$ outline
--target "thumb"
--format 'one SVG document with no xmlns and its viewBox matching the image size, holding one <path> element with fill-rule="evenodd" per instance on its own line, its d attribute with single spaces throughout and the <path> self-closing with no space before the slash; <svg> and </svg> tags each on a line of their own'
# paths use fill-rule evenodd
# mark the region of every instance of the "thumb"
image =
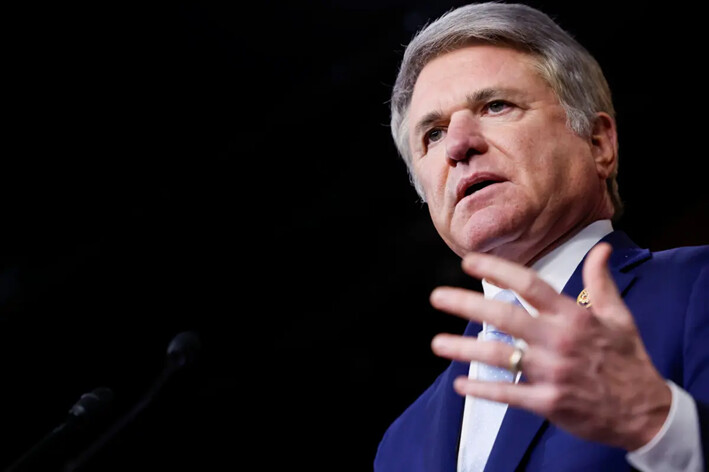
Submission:
<svg viewBox="0 0 709 472">
<path fill-rule="evenodd" d="M 584 264 L 582 273 L 584 284 L 589 294 L 594 313 L 597 317 L 623 323 L 632 322 L 632 318 L 623 301 L 608 268 L 608 263 L 612 250 L 610 244 L 603 242 L 593 247 L 587 256 Z"/>
</svg>

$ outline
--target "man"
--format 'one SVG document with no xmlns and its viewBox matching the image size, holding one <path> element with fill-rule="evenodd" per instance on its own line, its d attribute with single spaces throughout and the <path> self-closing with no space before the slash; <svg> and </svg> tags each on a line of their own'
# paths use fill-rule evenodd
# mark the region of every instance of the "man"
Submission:
<svg viewBox="0 0 709 472">
<path fill-rule="evenodd" d="M 618 152 L 615 114 L 608 85 L 599 66 L 586 50 L 543 13 L 523 4 L 479 3 L 452 10 L 420 31 L 407 47 L 392 94 L 392 134 L 420 197 L 426 202 L 435 228 L 450 248 L 462 258 L 465 273 L 482 280 L 484 295 L 460 288 L 440 287 L 430 295 L 434 308 L 471 320 L 463 336 L 441 334 L 432 339 L 433 352 L 454 362 L 387 430 L 376 453 L 375 471 L 596 471 L 600 470 L 699 471 L 706 465 L 709 413 L 709 323 L 709 246 L 681 248 L 655 253 L 637 247 L 623 232 L 613 230 L 612 222 L 623 210 L 616 183 Z"/>
</svg>

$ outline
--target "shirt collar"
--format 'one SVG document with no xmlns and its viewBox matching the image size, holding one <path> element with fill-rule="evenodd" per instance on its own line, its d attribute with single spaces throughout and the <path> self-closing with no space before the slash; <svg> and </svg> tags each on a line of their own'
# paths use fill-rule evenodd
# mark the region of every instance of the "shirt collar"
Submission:
<svg viewBox="0 0 709 472">
<path fill-rule="evenodd" d="M 613 231 L 612 222 L 606 219 L 591 223 L 568 240 L 544 256 L 532 265 L 532 269 L 536 271 L 540 278 L 553 287 L 559 294 L 575 270 L 589 250 L 605 236 Z M 484 280 L 482 286 L 485 298 L 494 298 L 502 289 Z M 517 297 L 530 314 L 536 315 L 537 311 L 521 297 L 515 293 Z"/>
</svg>

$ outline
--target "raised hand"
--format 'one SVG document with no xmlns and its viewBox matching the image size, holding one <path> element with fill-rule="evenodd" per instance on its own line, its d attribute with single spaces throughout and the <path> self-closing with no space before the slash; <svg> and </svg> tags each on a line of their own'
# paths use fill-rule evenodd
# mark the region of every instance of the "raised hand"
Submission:
<svg viewBox="0 0 709 472">
<path fill-rule="evenodd" d="M 527 346 L 520 364 L 526 381 L 517 384 L 478 381 L 463 377 L 456 379 L 454 386 L 458 393 L 505 403 L 532 411 L 578 437 L 634 451 L 649 442 L 661 428 L 670 410 L 671 391 L 652 363 L 641 340 L 632 315 L 620 296 L 607 267 L 611 246 L 601 242 L 590 251 L 583 268 L 583 280 L 593 303 L 584 308 L 565 295 L 559 294 L 528 268 L 491 255 L 472 253 L 463 258 L 463 269 L 469 275 L 512 290 L 539 311 L 534 318 L 521 307 L 485 298 L 480 293 L 454 287 L 438 287 L 431 293 L 431 303 L 437 309 L 474 321 L 487 322 L 525 342 Z M 515 347 L 495 342 L 481 342 L 473 338 L 440 333 L 432 340 L 432 350 L 440 356 L 461 361 L 476 361 L 507 368 Z"/>
</svg>

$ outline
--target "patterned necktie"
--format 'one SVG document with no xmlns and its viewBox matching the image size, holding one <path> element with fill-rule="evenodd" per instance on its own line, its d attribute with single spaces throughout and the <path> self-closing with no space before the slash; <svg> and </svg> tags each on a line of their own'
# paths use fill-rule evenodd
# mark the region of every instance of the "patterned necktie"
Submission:
<svg viewBox="0 0 709 472">
<path fill-rule="evenodd" d="M 486 463 L 507 408 L 507 404 L 467 396 L 465 402 L 465 408 L 459 458 L 458 472 L 482 472 Z M 481 363 L 471 363 L 470 376 L 479 380 L 502 382 L 515 382 L 514 375 L 506 369 Z M 478 335 L 478 339 L 482 341 L 495 341 L 507 343 L 513 345 L 515 341 L 513 337 L 497 329 L 493 326 L 486 324 Z M 494 297 L 494 299 L 522 305 L 511 291 L 503 290 Z"/>
</svg>

